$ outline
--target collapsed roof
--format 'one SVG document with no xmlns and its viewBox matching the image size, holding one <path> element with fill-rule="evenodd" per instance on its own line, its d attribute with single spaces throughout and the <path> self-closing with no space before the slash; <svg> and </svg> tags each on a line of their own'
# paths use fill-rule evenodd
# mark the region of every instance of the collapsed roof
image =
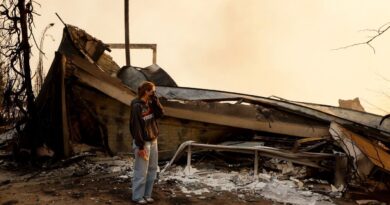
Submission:
<svg viewBox="0 0 390 205">
<path fill-rule="evenodd" d="M 348 153 L 352 147 L 360 150 L 366 159 L 382 169 L 390 171 L 390 156 L 387 148 L 390 144 L 390 120 L 374 114 L 338 107 L 280 99 L 213 90 L 180 87 L 162 68 L 155 64 L 146 68 L 128 67 L 120 68 L 105 51 L 110 49 L 108 45 L 72 25 L 65 25 L 63 38 L 36 102 L 39 109 L 38 120 L 27 124 L 26 129 L 33 126 L 38 128 L 37 138 L 28 138 L 23 146 L 29 147 L 34 146 L 47 145 L 59 156 L 68 156 L 76 152 L 80 143 L 105 148 L 109 153 L 130 152 L 132 144 L 128 124 L 130 111 L 129 107 L 131 100 L 136 97 L 136 89 L 140 82 L 146 80 L 153 81 L 157 86 L 157 94 L 165 108 L 167 114 L 159 123 L 161 134 L 159 142 L 161 159 L 168 159 L 173 156 L 180 144 L 190 139 L 204 143 L 216 143 L 234 138 L 239 135 L 254 135 L 269 134 L 275 137 L 288 136 L 299 138 L 320 139 L 328 140 L 333 138 L 340 143 L 353 142 L 349 145 L 341 146 Z"/>
</svg>

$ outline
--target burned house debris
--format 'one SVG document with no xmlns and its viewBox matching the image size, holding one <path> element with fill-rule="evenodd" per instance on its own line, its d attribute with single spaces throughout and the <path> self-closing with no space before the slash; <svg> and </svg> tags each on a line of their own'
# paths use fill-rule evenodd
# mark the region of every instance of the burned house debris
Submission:
<svg viewBox="0 0 390 205">
<path fill-rule="evenodd" d="M 110 47 L 106 44 L 73 25 L 65 25 L 63 39 L 36 101 L 39 110 L 37 124 L 41 132 L 33 134 L 40 137 L 21 139 L 20 148 L 34 150 L 40 147 L 47 147 L 59 157 L 67 157 L 81 152 L 88 148 L 100 147 L 112 155 L 131 151 L 131 138 L 128 126 L 130 101 L 136 96 L 136 87 L 144 80 L 153 81 L 157 86 L 157 94 L 166 110 L 166 116 L 159 121 L 160 133 L 159 144 L 160 160 L 170 160 L 184 142 L 187 147 L 178 150 L 221 150 L 255 154 L 243 156 L 254 159 L 254 174 L 258 176 L 258 167 L 264 164 L 258 162 L 258 158 L 279 159 L 321 170 L 327 170 L 334 173 L 334 183 L 337 187 L 360 184 L 383 183 L 383 187 L 390 186 L 390 119 L 384 119 L 380 116 L 346 108 L 292 101 L 274 97 L 269 98 L 244 94 L 211 90 L 181 87 L 161 68 L 156 63 L 146 68 L 128 67 L 120 68 L 105 51 L 110 51 Z M 26 123 L 27 128 L 32 125 Z"/>
</svg>

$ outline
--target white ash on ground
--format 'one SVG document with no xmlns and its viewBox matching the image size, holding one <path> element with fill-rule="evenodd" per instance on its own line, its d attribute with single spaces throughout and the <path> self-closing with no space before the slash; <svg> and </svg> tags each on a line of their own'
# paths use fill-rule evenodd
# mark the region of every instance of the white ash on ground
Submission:
<svg viewBox="0 0 390 205">
<path fill-rule="evenodd" d="M 330 198 L 330 197 L 316 193 L 311 192 L 303 187 L 299 180 L 292 178 L 289 180 L 279 180 L 277 177 L 267 173 L 260 173 L 257 179 L 253 177 L 253 172 L 243 169 L 239 172 L 235 171 L 231 171 L 210 169 L 200 169 L 177 166 L 165 172 L 160 175 L 160 183 L 172 182 L 173 181 L 181 186 L 181 191 L 189 195 L 192 194 L 196 196 L 211 192 L 215 192 L 226 191 L 236 193 L 239 198 L 252 197 L 258 196 L 278 202 L 282 203 L 297 204 L 301 205 L 305 204 L 310 205 L 327 205 L 334 204 Z"/>
</svg>

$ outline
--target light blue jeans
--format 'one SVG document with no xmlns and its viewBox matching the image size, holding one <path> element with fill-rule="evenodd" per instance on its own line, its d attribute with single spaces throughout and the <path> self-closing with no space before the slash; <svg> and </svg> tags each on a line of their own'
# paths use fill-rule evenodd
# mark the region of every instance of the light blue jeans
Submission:
<svg viewBox="0 0 390 205">
<path fill-rule="evenodd" d="M 133 140 L 133 147 L 135 159 L 133 176 L 132 183 L 132 200 L 136 201 L 141 199 L 145 197 L 151 197 L 154 183 L 156 176 L 158 164 L 158 151 L 157 140 L 151 142 L 145 142 L 144 148 L 146 151 L 149 157 L 148 161 L 138 155 L 138 148 L 135 144 Z"/>
</svg>

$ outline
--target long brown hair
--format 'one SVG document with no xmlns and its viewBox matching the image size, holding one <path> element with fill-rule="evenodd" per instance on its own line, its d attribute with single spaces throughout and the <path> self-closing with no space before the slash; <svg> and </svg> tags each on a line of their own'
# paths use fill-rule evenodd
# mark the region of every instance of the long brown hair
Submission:
<svg viewBox="0 0 390 205">
<path fill-rule="evenodd" d="M 149 91 L 153 89 L 153 87 L 155 87 L 154 83 L 153 83 L 149 81 L 146 81 L 142 83 L 138 88 L 138 98 L 142 98 L 148 90 Z"/>
</svg>

